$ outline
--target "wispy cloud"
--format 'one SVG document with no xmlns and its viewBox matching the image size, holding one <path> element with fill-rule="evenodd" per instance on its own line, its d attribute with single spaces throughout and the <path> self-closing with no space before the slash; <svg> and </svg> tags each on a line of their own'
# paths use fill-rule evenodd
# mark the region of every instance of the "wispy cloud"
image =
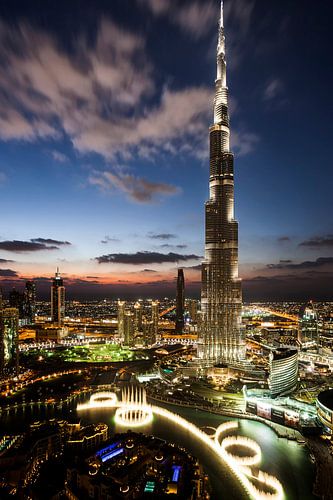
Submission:
<svg viewBox="0 0 333 500">
<path fill-rule="evenodd" d="M 176 238 L 176 235 L 171 233 L 148 233 L 148 235 L 147 236 L 152 239 L 163 240 L 168 240 Z"/>
<path fill-rule="evenodd" d="M 218 18 L 218 8 L 216 3 L 210 0 L 206 0 L 203 2 L 199 0 L 193 0 L 190 2 L 184 2 L 184 0 L 139 0 L 139 3 L 149 9 L 156 16 L 167 16 L 170 22 L 178 26 L 181 30 L 187 34 L 189 34 L 195 38 L 199 38 L 206 34 L 215 25 Z"/>
<path fill-rule="evenodd" d="M 67 156 L 63 153 L 56 150 L 53 150 L 51 153 L 52 156 L 55 161 L 62 163 L 67 163 L 69 160 L 68 156 Z"/>
<path fill-rule="evenodd" d="M 321 257 L 313 261 L 304 261 L 300 263 L 291 263 L 291 261 L 281 261 L 277 264 L 269 264 L 267 267 L 271 269 L 291 269 L 295 270 L 300 269 L 311 269 L 325 266 L 333 264 L 333 257 Z"/>
<path fill-rule="evenodd" d="M 328 234 L 330 235 L 321 236 L 317 236 L 306 240 L 300 243 L 299 246 L 302 246 L 311 248 L 332 247 L 333 247 L 333 234 Z"/>
<path fill-rule="evenodd" d="M 263 95 L 263 99 L 266 101 L 270 101 L 280 96 L 284 88 L 284 84 L 280 78 L 274 78 L 270 80 L 269 80 L 266 85 L 264 89 Z"/>
<path fill-rule="evenodd" d="M 166 183 L 158 183 L 150 181 L 144 178 L 137 177 L 130 174 L 125 174 L 121 172 L 117 173 L 109 171 L 99 172 L 95 171 L 89 178 L 89 182 L 90 184 L 98 187 L 105 192 L 121 192 L 125 194 L 129 200 L 139 203 L 151 203 L 155 201 L 159 201 L 162 197 L 178 194 L 179 190 L 177 187 Z"/>
<path fill-rule="evenodd" d="M 116 242 L 120 242 L 120 239 L 116 238 L 117 237 L 112 237 L 108 235 L 105 235 L 104 239 L 101 240 L 101 243 L 104 244 Z"/>
</svg>

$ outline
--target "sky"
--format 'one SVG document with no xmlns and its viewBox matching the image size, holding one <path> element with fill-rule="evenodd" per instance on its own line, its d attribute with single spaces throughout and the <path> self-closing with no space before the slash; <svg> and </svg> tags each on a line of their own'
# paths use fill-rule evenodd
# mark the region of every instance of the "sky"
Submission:
<svg viewBox="0 0 333 500">
<path fill-rule="evenodd" d="M 204 252 L 204 203 L 208 197 L 208 129 L 212 119 L 219 0 L 210 0 L 40 0 L 3 0 L 0 5 L 0 284 L 5 294 L 14 286 L 21 289 L 26 279 L 35 279 L 40 298 L 49 294 L 50 279 L 59 265 L 70 298 L 164 297 L 174 295 L 177 267 L 184 267 L 187 296 L 200 296 L 200 265 Z M 287 0 L 225 0 L 225 21 L 232 142 L 235 159 L 235 211 L 239 226 L 240 271 L 244 300 L 333 300 L 332 144 L 332 1 Z"/>
</svg>

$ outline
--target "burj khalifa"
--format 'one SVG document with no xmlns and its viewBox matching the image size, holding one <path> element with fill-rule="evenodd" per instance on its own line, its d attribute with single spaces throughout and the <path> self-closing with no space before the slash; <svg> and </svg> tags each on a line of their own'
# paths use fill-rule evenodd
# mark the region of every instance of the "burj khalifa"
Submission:
<svg viewBox="0 0 333 500">
<path fill-rule="evenodd" d="M 234 156 L 230 149 L 230 135 L 228 105 L 228 91 L 226 76 L 225 36 L 223 18 L 223 3 L 222 1 L 218 35 L 217 54 L 217 74 L 215 82 L 214 115 L 214 124 L 209 128 L 210 150 L 209 199 L 205 205 L 205 255 L 202 267 L 202 281 L 201 304 L 202 314 L 201 331 L 199 335 L 199 355 L 206 364 L 223 363 L 237 363 L 245 359 L 245 344 L 241 328 L 241 316 L 242 300 L 241 281 L 238 276 L 238 223 L 234 217 Z"/>
</svg>

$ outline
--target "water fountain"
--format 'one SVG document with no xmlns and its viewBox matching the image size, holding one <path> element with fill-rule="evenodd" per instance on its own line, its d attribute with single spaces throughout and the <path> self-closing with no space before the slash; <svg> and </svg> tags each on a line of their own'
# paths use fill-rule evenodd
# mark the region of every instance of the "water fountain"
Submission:
<svg viewBox="0 0 333 500">
<path fill-rule="evenodd" d="M 122 389 L 122 402 L 120 407 L 116 411 L 115 418 L 115 422 L 120 425 L 128 427 L 137 427 L 145 425 L 152 421 L 153 416 L 152 411 L 149 405 L 147 405 L 146 392 L 144 388 L 140 386 L 130 386 Z"/>
</svg>

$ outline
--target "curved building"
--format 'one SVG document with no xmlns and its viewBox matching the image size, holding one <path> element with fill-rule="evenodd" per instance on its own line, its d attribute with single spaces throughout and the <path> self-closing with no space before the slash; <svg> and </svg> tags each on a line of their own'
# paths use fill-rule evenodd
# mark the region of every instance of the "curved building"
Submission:
<svg viewBox="0 0 333 500">
<path fill-rule="evenodd" d="M 269 360 L 269 387 L 271 392 L 271 396 L 274 397 L 281 396 L 289 393 L 296 389 L 298 378 L 298 351 L 294 349 L 280 349 L 270 353 Z"/>
<path fill-rule="evenodd" d="M 321 422 L 325 429 L 328 433 L 333 434 L 333 389 L 329 389 L 320 393 L 319 394 L 316 401 L 317 413 L 318 420 Z"/>
<path fill-rule="evenodd" d="M 202 266 L 202 292 L 201 296 L 202 322 L 199 356 L 208 364 L 219 363 L 237 363 L 245 358 L 245 345 L 241 330 L 241 313 L 242 303 L 241 282 L 238 276 L 238 223 L 234 217 L 234 157 L 230 149 L 230 132 L 228 106 L 228 90 L 226 76 L 225 37 L 223 19 L 223 3 L 222 1 L 217 50 L 217 73 L 215 83 L 214 114 L 214 122 L 209 131 L 210 137 L 210 160 L 209 199 L 205 205 L 205 259 Z"/>
</svg>

